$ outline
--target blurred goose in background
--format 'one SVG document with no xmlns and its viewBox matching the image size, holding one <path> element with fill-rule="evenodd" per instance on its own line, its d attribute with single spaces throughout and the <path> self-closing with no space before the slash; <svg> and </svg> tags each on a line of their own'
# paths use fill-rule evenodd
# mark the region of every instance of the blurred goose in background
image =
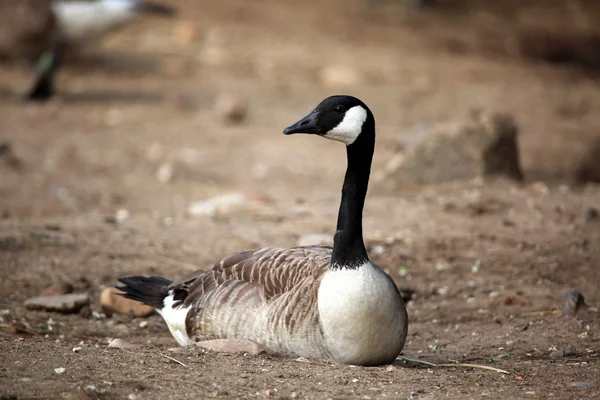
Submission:
<svg viewBox="0 0 600 400">
<path fill-rule="evenodd" d="M 153 15 L 171 17 L 177 12 L 174 7 L 159 3 L 140 0 L 0 0 L 0 55 L 5 58 L 37 60 L 38 73 L 34 85 L 26 97 L 32 100 L 46 100 L 54 94 L 52 84 L 55 71 L 59 68 L 66 52 L 83 50 L 100 41 L 108 34 L 117 30 L 127 23 L 145 15 Z"/>
<path fill-rule="evenodd" d="M 102 39 L 108 34 L 123 26 L 128 22 L 145 15 L 152 15 L 170 17 L 175 15 L 176 11 L 174 7 L 164 4 L 140 0 L 53 0 L 52 7 L 60 35 L 67 44 L 74 47 L 85 46 Z"/>
</svg>

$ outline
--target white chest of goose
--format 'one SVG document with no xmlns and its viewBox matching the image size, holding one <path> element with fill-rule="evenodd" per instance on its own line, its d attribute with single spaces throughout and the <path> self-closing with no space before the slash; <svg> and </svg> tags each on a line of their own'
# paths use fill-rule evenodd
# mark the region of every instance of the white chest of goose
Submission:
<svg viewBox="0 0 600 400">
<path fill-rule="evenodd" d="M 254 341 L 273 354 L 330 360 L 347 364 L 370 365 L 390 363 L 400 354 L 405 341 L 408 324 L 405 306 L 394 281 L 383 271 L 369 260 L 362 236 L 362 213 L 367 190 L 375 141 L 375 120 L 369 108 L 359 99 L 349 96 L 333 96 L 324 100 L 308 115 L 283 131 L 286 135 L 299 133 L 314 134 L 346 144 L 348 161 L 333 247 L 321 246 L 307 246 L 284 249 L 268 248 L 235 253 L 221 260 L 205 271 L 197 271 L 175 283 L 164 278 L 135 276 L 120 279 L 124 296 L 153 306 L 163 317 L 177 342 L 183 346 L 199 341 L 215 339 L 242 339 Z"/>
</svg>

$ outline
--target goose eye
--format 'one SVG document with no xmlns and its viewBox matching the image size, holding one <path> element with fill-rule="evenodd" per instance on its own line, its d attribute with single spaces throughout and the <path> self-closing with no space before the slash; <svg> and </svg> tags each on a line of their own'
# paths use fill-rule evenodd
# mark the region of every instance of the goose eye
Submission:
<svg viewBox="0 0 600 400">
<path fill-rule="evenodd" d="M 335 105 L 333 109 L 335 112 L 339 112 L 340 113 L 345 111 L 345 110 L 344 106 L 340 105 Z"/>
</svg>

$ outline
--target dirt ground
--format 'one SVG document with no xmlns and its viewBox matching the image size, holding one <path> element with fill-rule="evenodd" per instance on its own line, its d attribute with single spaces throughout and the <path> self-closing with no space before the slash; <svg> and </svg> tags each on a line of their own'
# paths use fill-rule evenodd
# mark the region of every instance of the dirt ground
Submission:
<svg viewBox="0 0 600 400">
<path fill-rule="evenodd" d="M 507 20 L 521 27 L 554 20 L 569 26 L 594 25 L 587 14 L 569 7 L 544 14 L 498 15 L 480 8 L 441 17 L 435 10 L 417 14 L 389 1 L 370 11 L 362 1 L 313 0 L 300 2 L 230 0 L 226 2 L 180 0 L 181 15 L 176 21 L 144 21 L 113 36 L 59 73 L 60 96 L 47 104 L 23 104 L 19 97 L 31 81 L 31 70 L 13 65 L 0 66 L 0 142 L 9 143 L 13 155 L 0 155 L 0 399 L 177 399 L 181 398 L 418 399 L 565 399 L 600 398 L 600 263 L 600 220 L 585 220 L 586 209 L 600 206 L 600 186 L 577 186 L 572 183 L 573 168 L 599 132 L 600 87 L 592 70 L 576 66 L 557 66 L 519 58 L 492 39 L 513 30 Z M 372 259 L 390 272 L 400 287 L 416 291 L 409 308 L 410 328 L 403 356 L 435 363 L 471 363 L 507 370 L 507 374 L 476 368 L 408 368 L 403 365 L 363 368 L 264 356 L 224 355 L 193 349 L 172 353 L 175 344 L 161 318 L 102 317 L 98 294 L 123 275 L 156 274 L 175 279 L 189 272 L 190 264 L 204 267 L 233 251 L 254 247 L 296 245 L 303 234 L 333 234 L 346 156 L 340 144 L 305 136 L 284 137 L 282 129 L 306 114 L 326 95 L 344 91 L 362 98 L 376 114 L 378 137 L 371 184 L 365 211 L 365 236 Z M 382 172 L 409 133 L 440 121 L 459 119 L 476 109 L 511 113 L 518 122 L 525 183 L 476 181 L 423 187 L 404 185 L 391 192 Z M 25 310 L 23 302 L 48 287 L 65 282 L 92 296 L 91 313 L 62 314 Z M 191 216 L 186 212 L 191 203 L 227 193 L 245 193 L 245 203 L 214 215 Z M 227 94 L 247 104 L 249 117 L 239 124 L 223 124 L 213 105 Z M 568 290 L 581 290 L 589 307 L 566 319 L 561 313 Z M 110 338 L 121 338 L 142 346 L 136 351 L 107 348 Z M 569 350 L 566 357 L 550 357 L 554 350 Z M 481 46 L 489 37 L 494 46 Z"/>
</svg>

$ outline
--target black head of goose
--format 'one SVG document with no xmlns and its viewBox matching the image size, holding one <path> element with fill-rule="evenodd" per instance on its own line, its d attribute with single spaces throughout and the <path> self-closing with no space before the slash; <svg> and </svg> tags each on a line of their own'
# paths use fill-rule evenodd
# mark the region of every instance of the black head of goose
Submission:
<svg viewBox="0 0 600 400">
<path fill-rule="evenodd" d="M 322 101 L 309 115 L 284 130 L 285 134 L 308 133 L 343 142 L 347 147 L 348 164 L 344 182 L 333 248 L 325 246 L 306 246 L 291 248 L 266 248 L 235 253 L 221 260 L 205 271 L 197 271 L 173 284 L 164 278 L 135 276 L 120 279 L 125 297 L 152 305 L 163 316 L 172 334 L 181 346 L 216 339 L 243 339 L 257 343 L 272 354 L 322 359 L 351 364 L 372 365 L 391 363 L 402 350 L 407 332 L 407 313 L 401 296 L 392 278 L 369 260 L 362 236 L 362 212 L 366 195 L 375 140 L 375 124 L 373 114 L 363 102 L 352 96 L 332 96 Z"/>
</svg>

